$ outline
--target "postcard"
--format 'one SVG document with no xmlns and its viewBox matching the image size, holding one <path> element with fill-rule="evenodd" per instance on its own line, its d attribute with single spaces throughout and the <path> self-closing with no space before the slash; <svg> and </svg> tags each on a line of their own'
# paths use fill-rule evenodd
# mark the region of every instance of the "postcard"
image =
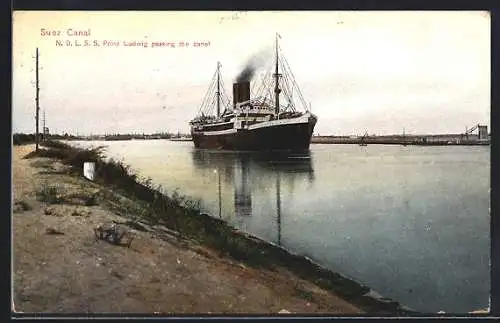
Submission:
<svg viewBox="0 0 500 323">
<path fill-rule="evenodd" d="M 483 11 L 14 11 L 13 15 L 12 74 L 13 173 L 12 240 L 12 302 L 15 313 L 102 313 L 168 315 L 194 314 L 226 315 L 293 315 L 364 316 L 461 315 L 490 312 L 490 15 Z"/>
</svg>

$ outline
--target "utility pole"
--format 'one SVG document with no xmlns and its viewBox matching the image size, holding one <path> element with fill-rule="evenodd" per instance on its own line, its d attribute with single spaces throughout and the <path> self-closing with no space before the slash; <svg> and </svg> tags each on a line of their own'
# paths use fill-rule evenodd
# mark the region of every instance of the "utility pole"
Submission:
<svg viewBox="0 0 500 323">
<path fill-rule="evenodd" d="M 45 141 L 46 139 L 46 120 L 45 107 L 43 110 L 43 121 L 42 136 L 42 140 Z"/>
<path fill-rule="evenodd" d="M 36 48 L 36 135 L 35 139 L 36 143 L 36 150 L 38 153 L 39 145 L 39 57 L 38 48 Z"/>
</svg>

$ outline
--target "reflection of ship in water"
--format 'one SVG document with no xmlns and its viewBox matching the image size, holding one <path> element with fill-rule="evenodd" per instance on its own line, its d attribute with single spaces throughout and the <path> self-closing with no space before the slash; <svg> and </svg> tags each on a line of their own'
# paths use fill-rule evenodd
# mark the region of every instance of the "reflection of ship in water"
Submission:
<svg viewBox="0 0 500 323">
<path fill-rule="evenodd" d="M 249 161 L 246 159 L 242 159 L 239 161 L 235 159 L 234 168 L 234 204 L 237 215 L 245 215 L 250 216 L 252 211 L 252 198 L 250 180 L 249 176 L 250 170 L 248 165 Z"/>
<path fill-rule="evenodd" d="M 304 182 L 312 183 L 314 179 L 314 173 L 312 163 L 312 158 L 309 152 L 297 154 L 283 153 L 232 152 L 194 149 L 192 153 L 192 157 L 195 168 L 205 179 L 209 178 L 217 172 L 219 216 L 222 217 L 222 189 L 227 193 L 227 188 L 235 188 L 230 194 L 233 201 L 229 207 L 231 210 L 234 205 L 234 214 L 225 208 L 224 213 L 229 216 L 233 214 L 239 217 L 242 222 L 244 217 L 252 216 L 252 207 L 261 203 L 255 203 L 255 199 L 270 197 L 272 202 L 270 212 L 276 214 L 277 237 L 276 242 L 281 246 L 282 207 L 286 201 L 283 197 L 283 188 L 293 192 L 295 183 Z M 269 189 L 272 194 L 268 195 Z"/>
<path fill-rule="evenodd" d="M 311 183 L 314 179 L 314 173 L 312 163 L 312 158 L 309 152 L 297 154 L 285 153 L 275 153 L 236 152 L 205 150 L 194 149 L 192 153 L 193 161 L 196 169 L 202 172 L 201 176 L 209 176 L 208 174 L 215 171 L 223 176 L 223 181 L 226 185 L 234 186 L 234 206 L 236 215 L 243 215 L 250 216 L 252 213 L 252 200 L 253 190 L 258 189 L 271 189 L 275 184 L 273 179 L 279 176 L 286 186 L 292 190 L 296 182 L 307 182 Z"/>
<path fill-rule="evenodd" d="M 277 224 L 277 243 L 280 247 L 281 245 L 282 228 L 281 225 L 281 193 L 280 186 L 281 188 L 280 182 L 281 184 L 280 176 L 280 172 L 278 171 L 276 175 L 276 204 Z"/>
</svg>

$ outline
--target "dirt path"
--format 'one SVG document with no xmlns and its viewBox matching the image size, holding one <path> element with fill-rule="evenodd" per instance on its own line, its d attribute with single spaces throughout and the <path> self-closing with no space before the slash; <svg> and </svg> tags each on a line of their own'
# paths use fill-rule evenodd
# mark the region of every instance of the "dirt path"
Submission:
<svg viewBox="0 0 500 323">
<path fill-rule="evenodd" d="M 236 262 L 220 257 L 214 252 L 198 246 L 188 246 L 159 239 L 153 233 L 136 231 L 130 248 L 112 245 L 95 239 L 92 231 L 94 226 L 105 221 L 123 220 L 101 205 L 88 206 L 65 203 L 49 205 L 36 200 L 36 191 L 48 185 L 56 185 L 59 195 L 85 191 L 90 194 L 101 189 L 98 185 L 80 178 L 75 178 L 64 173 L 64 166 L 48 159 L 22 159 L 26 154 L 33 150 L 35 146 L 15 146 L 13 150 L 13 251 L 14 309 L 19 312 L 83 312 L 100 313 L 104 312 L 169 313 L 257 313 L 262 314 L 277 313 L 283 310 L 295 313 L 361 314 L 359 309 L 336 296 L 310 283 L 297 278 L 285 270 L 274 272 L 246 267 Z M 52 228 L 64 233 L 56 235 L 46 233 L 47 228 Z"/>
</svg>

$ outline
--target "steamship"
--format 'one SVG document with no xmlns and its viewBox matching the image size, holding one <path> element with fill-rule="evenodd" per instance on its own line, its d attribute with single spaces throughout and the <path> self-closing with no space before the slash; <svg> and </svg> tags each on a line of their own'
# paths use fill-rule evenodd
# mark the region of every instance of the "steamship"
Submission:
<svg viewBox="0 0 500 323">
<path fill-rule="evenodd" d="M 301 93 L 290 69 L 288 62 L 281 52 L 278 42 L 280 37 L 277 33 L 275 47 L 274 74 L 271 68 L 264 74 L 259 85 L 255 81 L 251 92 L 250 81 L 257 68 L 250 64 L 243 71 L 233 85 L 232 104 L 225 93 L 220 71 L 221 64 L 217 61 L 217 67 L 207 92 L 196 117 L 190 121 L 192 139 L 196 148 L 253 151 L 291 150 L 296 151 L 308 150 L 317 118 L 310 110 Z M 296 100 L 302 105 L 302 110 L 298 110 Z"/>
</svg>

